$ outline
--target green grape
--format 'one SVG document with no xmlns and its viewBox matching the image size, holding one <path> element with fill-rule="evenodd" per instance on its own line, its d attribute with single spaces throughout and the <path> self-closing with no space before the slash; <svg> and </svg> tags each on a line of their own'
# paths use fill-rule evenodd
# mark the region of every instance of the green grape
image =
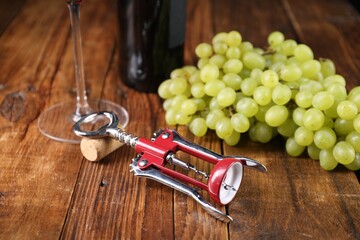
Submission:
<svg viewBox="0 0 360 240">
<path fill-rule="evenodd" d="M 189 79 L 188 80 L 188 81 L 191 85 L 198 82 L 202 82 L 202 80 L 200 78 L 200 71 L 196 70 L 198 71 L 196 71 L 190 75 Z"/>
<path fill-rule="evenodd" d="M 238 132 L 234 131 L 233 132 L 229 137 L 224 138 L 225 143 L 230 146 L 234 146 L 237 145 L 240 140 L 241 136 L 242 135 Z"/>
<path fill-rule="evenodd" d="M 237 102 L 241 99 L 246 97 L 248 97 L 241 92 L 239 91 L 237 92 L 236 93 L 236 99 L 234 105 L 236 105 L 232 107 L 236 107 Z"/>
<path fill-rule="evenodd" d="M 257 47 L 256 46 L 253 50 L 253 52 L 259 54 L 260 56 L 264 54 L 265 50 L 261 48 Z"/>
<path fill-rule="evenodd" d="M 323 90 L 323 87 L 321 83 L 317 81 L 313 80 L 304 80 L 300 85 L 299 87 L 299 91 L 306 91 L 310 92 L 314 95 L 318 92 Z"/>
<path fill-rule="evenodd" d="M 300 145 L 296 143 L 295 139 L 292 137 L 291 137 L 286 140 L 286 142 L 285 147 L 288 154 L 293 157 L 297 157 L 301 155 L 304 152 L 305 148 L 305 147 Z"/>
<path fill-rule="evenodd" d="M 245 67 L 244 66 L 242 70 L 239 74 L 239 75 L 242 79 L 250 77 L 251 71 L 252 70 L 250 70 Z"/>
<path fill-rule="evenodd" d="M 223 65 L 223 69 L 224 73 L 236 73 L 234 74 L 240 73 L 243 67 L 243 63 L 238 59 L 228 59 Z"/>
<path fill-rule="evenodd" d="M 339 84 L 344 87 L 346 86 L 346 81 L 344 77 L 340 75 L 336 74 L 335 75 L 331 75 L 327 77 L 323 80 L 323 84 L 326 89 L 331 85 L 336 83 Z"/>
<path fill-rule="evenodd" d="M 293 82 L 298 80 L 301 78 L 302 72 L 300 68 L 298 66 L 294 65 L 286 65 L 281 69 L 280 74 L 280 79 L 281 79 L 288 82 Z"/>
<path fill-rule="evenodd" d="M 287 65 L 299 66 L 300 69 L 301 62 L 296 59 L 295 56 L 289 56 L 286 62 L 286 66 Z"/>
<path fill-rule="evenodd" d="M 282 63 L 282 65 L 279 65 L 283 67 L 284 66 L 284 62 L 286 62 L 287 58 L 287 56 L 281 53 L 277 52 L 272 55 L 273 56 L 269 55 L 271 56 L 271 60 L 274 66 L 274 63 Z"/>
<path fill-rule="evenodd" d="M 307 152 L 311 159 L 315 160 L 319 160 L 320 156 L 320 153 L 321 149 L 320 149 L 317 147 L 316 147 L 314 143 L 308 146 L 307 147 Z"/>
<path fill-rule="evenodd" d="M 331 118 L 335 118 L 334 119 L 339 117 L 337 113 L 337 106 L 340 101 L 335 99 L 335 100 L 332 106 L 329 108 L 325 110 L 324 111 L 325 115 Z"/>
<path fill-rule="evenodd" d="M 161 83 L 158 88 L 158 94 L 162 99 L 166 99 L 171 98 L 175 95 L 170 92 L 170 85 L 172 82 L 172 80 L 168 79 L 170 80 L 166 80 Z"/>
<path fill-rule="evenodd" d="M 183 78 L 188 79 L 190 75 L 188 72 L 181 68 L 177 68 L 177 69 L 172 70 L 170 74 L 170 78 L 172 79 L 179 78 Z"/>
<path fill-rule="evenodd" d="M 277 62 L 271 63 L 270 60 L 267 60 L 267 66 L 269 69 L 267 70 L 271 70 L 277 73 L 279 73 L 278 77 L 279 76 L 281 71 L 285 66 L 284 62 Z"/>
<path fill-rule="evenodd" d="M 230 87 L 236 91 L 240 90 L 242 80 L 240 76 L 234 73 L 228 73 L 223 76 L 222 80 L 228 88 L 229 87 Z"/>
<path fill-rule="evenodd" d="M 275 71 L 269 70 L 267 70 L 263 72 L 261 76 L 261 83 L 265 86 L 269 88 L 273 88 L 274 87 L 279 83 L 279 79 L 278 75 Z"/>
<path fill-rule="evenodd" d="M 320 61 L 321 69 L 321 73 L 322 73 L 324 77 L 329 77 L 327 76 L 335 75 L 336 71 L 336 69 L 335 65 L 333 61 L 329 59 L 321 58 Z"/>
<path fill-rule="evenodd" d="M 239 47 L 231 46 L 227 49 L 225 56 L 227 57 L 225 58 L 232 59 L 239 59 L 241 55 L 241 52 Z"/>
<path fill-rule="evenodd" d="M 220 32 L 216 34 L 212 39 L 212 44 L 220 42 L 221 43 L 226 43 L 227 39 L 227 37 L 228 33 L 224 32 Z"/>
<path fill-rule="evenodd" d="M 189 115 L 190 115 L 194 114 L 197 110 L 197 106 L 196 102 L 192 99 L 188 99 L 184 101 L 181 105 L 180 111 L 184 114 Z"/>
<path fill-rule="evenodd" d="M 186 96 L 188 98 L 192 97 L 191 96 L 191 88 L 188 84 L 188 86 L 185 91 L 182 95 Z"/>
<path fill-rule="evenodd" d="M 320 91 L 315 94 L 312 100 L 312 106 L 320 110 L 326 110 L 328 109 L 334 104 L 335 100 L 333 96 L 334 95 L 332 95 L 326 91 Z"/>
<path fill-rule="evenodd" d="M 256 139 L 255 125 L 251 125 L 251 126 L 248 133 L 250 140 L 254 142 L 258 142 L 257 137 Z"/>
<path fill-rule="evenodd" d="M 241 83 L 240 88 L 243 93 L 247 96 L 252 96 L 254 91 L 258 86 L 258 82 L 255 79 L 251 78 L 245 78 Z"/>
<path fill-rule="evenodd" d="M 208 64 L 209 64 L 209 59 L 207 58 L 203 58 L 199 59 L 197 63 L 197 67 L 201 70 L 202 68 Z"/>
<path fill-rule="evenodd" d="M 337 107 L 337 114 L 338 114 L 340 118 L 347 120 L 351 120 L 355 118 L 358 112 L 358 109 L 356 104 L 350 101 L 346 100 L 340 102 Z"/>
<path fill-rule="evenodd" d="M 297 144 L 301 146 L 308 146 L 313 143 L 314 139 L 314 132 L 304 127 L 298 127 L 295 132 L 294 134 L 294 138 Z"/>
<path fill-rule="evenodd" d="M 267 39 L 268 43 L 271 47 L 278 46 L 282 43 L 283 43 L 283 42 L 285 38 L 283 34 L 284 33 L 282 33 L 278 31 L 273 31 L 275 32 L 270 33 Z"/>
<path fill-rule="evenodd" d="M 273 129 L 265 123 L 263 122 L 257 122 L 255 125 L 255 133 L 257 141 L 261 142 L 262 143 L 266 143 L 270 141 L 272 139 L 273 135 Z"/>
<path fill-rule="evenodd" d="M 354 128 L 353 121 L 349 120 L 341 119 L 342 118 L 337 118 L 334 123 L 334 129 L 335 131 L 338 136 L 344 136 L 355 130 Z"/>
<path fill-rule="evenodd" d="M 356 95 L 360 94 L 360 86 L 356 86 L 358 87 L 354 87 L 353 90 L 352 88 L 348 94 L 348 98 L 350 99 L 351 98 L 355 95 Z"/>
<path fill-rule="evenodd" d="M 347 91 L 345 87 L 338 83 L 334 83 L 334 84 L 329 85 L 326 90 L 328 92 L 333 95 L 336 100 L 341 101 L 346 99 L 347 97 Z"/>
<path fill-rule="evenodd" d="M 223 81 L 217 80 L 212 80 L 208 82 L 205 85 L 204 89 L 205 93 L 209 96 L 217 96 L 218 93 L 224 88 L 225 88 L 225 83 Z"/>
<path fill-rule="evenodd" d="M 320 110 L 315 108 L 311 108 L 307 110 L 306 111 L 303 116 L 303 126 L 312 131 L 315 131 L 321 128 L 323 125 L 325 121 L 325 117 L 323 112 Z"/>
<path fill-rule="evenodd" d="M 192 85 L 191 84 L 191 89 L 190 89 L 192 96 L 194 96 L 196 98 L 201 98 L 205 95 L 204 84 L 201 82 L 197 82 Z"/>
<path fill-rule="evenodd" d="M 360 110 L 360 92 L 356 94 L 348 95 L 348 100 L 349 100 L 354 103 L 357 107 L 358 110 Z"/>
<path fill-rule="evenodd" d="M 323 74 L 319 71 L 320 72 L 318 72 L 313 76 L 310 78 L 317 81 L 322 82 L 324 78 Z"/>
<path fill-rule="evenodd" d="M 320 62 L 316 60 L 312 59 L 306 61 L 301 64 L 302 76 L 307 78 L 311 78 L 315 76 L 316 74 L 320 72 L 321 68 Z"/>
<path fill-rule="evenodd" d="M 306 91 L 299 91 L 295 96 L 295 102 L 297 105 L 298 106 L 302 108 L 308 108 L 312 106 L 313 96 L 314 95 L 310 92 Z"/>
<path fill-rule="evenodd" d="M 216 65 L 219 69 L 223 67 L 223 66 L 226 61 L 226 57 L 222 55 L 216 54 L 211 57 L 210 56 L 209 63 L 212 64 Z"/>
<path fill-rule="evenodd" d="M 233 128 L 231 124 L 231 120 L 230 119 L 226 117 L 221 117 L 216 124 L 215 131 L 216 129 L 216 133 L 219 138 L 223 139 L 227 138 L 231 136 L 233 132 Z"/>
<path fill-rule="evenodd" d="M 231 116 L 231 123 L 233 128 L 236 132 L 243 133 L 249 130 L 250 126 L 250 122 L 248 118 L 244 114 L 240 113 L 236 113 Z"/>
<path fill-rule="evenodd" d="M 163 103 L 162 106 L 163 104 L 163 108 L 165 111 L 169 111 L 167 110 L 171 109 L 172 101 L 171 97 L 170 99 L 166 99 Z"/>
<path fill-rule="evenodd" d="M 289 113 L 288 109 L 284 106 L 280 105 L 275 105 L 271 107 L 270 107 L 266 113 L 265 116 L 265 121 L 269 126 L 273 127 L 277 127 L 284 123 L 288 118 L 289 114 Z"/>
<path fill-rule="evenodd" d="M 345 141 L 351 144 L 356 152 L 360 153 L 360 133 L 356 132 L 357 131 L 353 131 L 351 132 L 346 136 Z"/>
<path fill-rule="evenodd" d="M 346 164 L 345 167 L 349 169 L 349 170 L 356 171 L 360 169 L 360 153 L 356 153 L 355 156 L 354 162 L 353 160 L 350 164 Z"/>
<path fill-rule="evenodd" d="M 337 140 L 337 137 L 335 131 L 332 129 L 327 127 L 323 127 L 315 132 L 314 137 L 314 142 L 317 147 L 321 149 L 327 149 L 332 148 L 335 144 Z"/>
<path fill-rule="evenodd" d="M 258 104 L 263 106 L 268 104 L 271 102 L 272 98 L 272 96 L 271 89 L 267 87 L 263 86 L 259 86 L 254 90 L 253 97 L 254 99 Z"/>
<path fill-rule="evenodd" d="M 280 105 L 284 105 L 290 101 L 292 94 L 291 88 L 286 85 L 280 84 L 279 84 L 273 88 L 272 95 L 272 100 L 275 104 Z"/>
<path fill-rule="evenodd" d="M 220 42 L 215 42 L 217 43 L 213 43 L 213 48 L 215 53 L 220 55 L 224 55 L 226 52 L 228 48 L 228 45 L 226 43 Z"/>
<path fill-rule="evenodd" d="M 360 113 L 354 118 L 353 123 L 353 129 L 357 131 L 356 132 L 360 133 Z"/>
<path fill-rule="evenodd" d="M 195 98 L 192 100 L 196 103 L 197 107 L 197 110 L 200 111 L 204 110 L 207 106 L 207 104 L 204 99 L 200 98 Z"/>
<path fill-rule="evenodd" d="M 255 80 L 258 84 L 261 84 L 261 76 L 263 72 L 261 69 L 255 68 L 251 70 L 249 78 L 251 78 Z"/>
<path fill-rule="evenodd" d="M 184 93 L 188 87 L 188 86 L 187 82 L 185 78 L 174 78 L 176 79 L 172 79 L 170 85 L 169 84 L 169 89 L 170 93 L 174 94 L 175 95 L 180 95 Z"/>
<path fill-rule="evenodd" d="M 255 115 L 256 120 L 263 122 L 265 122 L 265 115 L 268 110 L 272 105 L 273 107 L 273 104 L 267 104 L 269 105 L 259 106 L 258 112 Z"/>
<path fill-rule="evenodd" d="M 197 57 L 202 58 L 208 58 L 213 54 L 213 50 L 211 45 L 207 43 L 201 43 L 195 48 L 195 52 L 197 56 Z"/>
<path fill-rule="evenodd" d="M 245 52 L 242 59 L 244 64 L 248 69 L 252 69 L 257 68 L 261 69 L 261 70 L 265 68 L 266 63 L 264 57 L 259 54 L 252 51 L 248 52 Z"/>
<path fill-rule="evenodd" d="M 177 124 L 184 125 L 188 124 L 191 120 L 192 118 L 191 116 L 180 111 L 178 111 L 175 116 L 176 122 Z"/>
<path fill-rule="evenodd" d="M 200 137 L 204 136 L 207 132 L 207 127 L 205 119 L 200 117 L 196 117 L 191 121 L 189 125 L 189 129 L 195 136 Z"/>
<path fill-rule="evenodd" d="M 170 109 L 166 111 L 165 116 L 165 120 L 167 124 L 172 126 L 177 124 L 176 119 L 176 111 L 174 109 L 170 108 Z"/>
<path fill-rule="evenodd" d="M 217 100 L 217 97 L 216 96 L 212 98 L 211 99 L 209 103 L 209 109 L 211 110 L 218 109 L 222 109 L 224 108 L 220 105 L 219 104 Z"/>
<path fill-rule="evenodd" d="M 304 61 L 310 60 L 314 58 L 313 52 L 310 47 L 304 44 L 298 44 L 294 50 L 294 57 L 300 62 L 306 62 Z"/>
<path fill-rule="evenodd" d="M 218 79 L 219 75 L 219 68 L 214 64 L 207 63 L 200 71 L 200 78 L 204 83 L 209 82 L 209 81 Z"/>
<path fill-rule="evenodd" d="M 338 163 L 335 159 L 333 155 L 333 149 L 331 148 L 329 149 L 324 149 L 320 151 L 319 159 L 320 165 L 324 170 L 330 171 L 334 169 L 335 169 L 338 164 Z"/>
<path fill-rule="evenodd" d="M 281 51 L 284 55 L 288 56 L 288 57 L 293 55 L 294 53 L 294 51 L 297 45 L 297 42 L 295 40 L 291 39 L 288 39 L 284 41 L 283 42 L 281 46 Z"/>
<path fill-rule="evenodd" d="M 221 107 L 227 107 L 231 105 L 235 102 L 236 98 L 236 95 L 235 90 L 229 87 L 225 87 L 218 93 L 217 97 L 217 101 Z"/>
<path fill-rule="evenodd" d="M 295 132 L 298 127 L 295 122 L 294 122 L 292 118 L 288 118 L 284 123 L 277 127 L 277 131 L 283 136 L 288 138 L 293 136 Z"/>
<path fill-rule="evenodd" d="M 236 112 L 244 114 L 245 116 L 249 118 L 255 116 L 256 113 L 258 112 L 259 108 L 258 104 L 256 103 L 254 99 L 248 97 L 244 97 L 237 102 L 236 107 Z"/>
<path fill-rule="evenodd" d="M 173 109 L 176 111 L 179 111 L 183 102 L 188 99 L 187 98 L 187 97 L 183 95 L 177 95 L 179 96 L 174 96 L 176 97 L 172 98 L 171 107 Z"/>
<path fill-rule="evenodd" d="M 351 144 L 344 141 L 340 141 L 336 143 L 333 149 L 333 155 L 336 161 L 344 165 L 349 164 L 355 159 L 355 151 Z"/>
<path fill-rule="evenodd" d="M 334 125 L 334 122 L 332 118 L 326 115 L 325 116 L 325 120 L 323 126 L 323 127 L 327 127 L 333 129 Z"/>
<path fill-rule="evenodd" d="M 206 119 L 206 124 L 210 129 L 215 130 L 217 122 L 226 115 L 224 113 L 222 110 L 218 109 L 213 109 L 207 114 Z"/>
<path fill-rule="evenodd" d="M 185 77 L 186 75 L 188 79 L 192 74 L 193 74 L 199 70 L 194 66 L 190 65 L 186 65 L 182 67 L 182 70 L 186 72 Z"/>
<path fill-rule="evenodd" d="M 239 47 L 242 54 L 243 53 L 248 52 L 253 50 L 253 46 L 251 42 L 245 41 L 241 42 L 241 43 Z"/>
<path fill-rule="evenodd" d="M 237 31 L 231 31 L 227 33 L 226 43 L 230 46 L 238 46 L 240 45 L 242 41 L 242 37 L 240 33 Z"/>
<path fill-rule="evenodd" d="M 304 115 L 306 111 L 305 109 L 299 107 L 295 109 L 292 114 L 292 117 L 295 123 L 299 126 L 303 126 L 303 121 Z"/>
</svg>

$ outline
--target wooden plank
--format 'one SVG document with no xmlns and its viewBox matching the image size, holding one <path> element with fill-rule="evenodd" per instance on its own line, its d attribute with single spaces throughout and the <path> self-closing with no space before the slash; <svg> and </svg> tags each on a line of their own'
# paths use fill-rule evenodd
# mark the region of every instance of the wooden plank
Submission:
<svg viewBox="0 0 360 240">
<path fill-rule="evenodd" d="M 250 142 L 246 134 L 237 148 L 224 145 L 225 154 L 242 154 L 256 159 L 264 163 L 269 171 L 266 175 L 246 169 L 242 190 L 238 197 L 229 205 L 229 213 L 239 217 L 230 227 L 230 237 L 235 239 L 244 238 L 248 239 L 269 238 L 301 239 L 308 238 L 326 239 L 331 238 L 358 238 L 359 230 L 359 209 L 358 205 L 359 195 L 359 185 L 354 173 L 342 169 L 329 173 L 321 169 L 318 163 L 305 157 L 291 158 L 284 151 L 284 140 L 276 139 L 269 144 L 259 144 Z M 241 6 L 249 9 L 239 16 L 240 22 L 239 30 L 243 27 L 246 33 L 247 28 L 252 29 L 256 27 L 257 31 L 243 36 L 262 46 L 266 46 L 266 38 L 268 33 L 274 30 L 280 30 L 285 33 L 287 38 L 294 38 L 310 45 L 314 50 L 316 57 L 323 53 L 327 57 L 334 59 L 348 59 L 347 53 L 342 52 L 344 45 L 341 41 L 345 36 L 334 31 L 330 31 L 328 27 L 322 32 L 324 15 L 319 14 L 325 5 L 333 9 L 338 9 L 338 6 L 331 5 L 328 1 L 322 3 L 311 1 L 292 1 L 282 6 L 281 2 L 256 4 L 249 2 Z M 258 14 L 263 14 L 254 21 L 245 21 Z M 289 12 L 295 16 L 290 17 L 292 24 L 285 15 Z M 328 34 L 332 35 L 329 40 L 319 41 L 320 38 L 324 39 Z M 354 63 L 350 63 L 350 72 L 357 73 L 353 70 Z M 357 38 L 353 32 L 349 39 Z M 353 25 L 347 22 L 346 26 L 353 28 Z M 333 4 L 340 4 L 339 1 L 332 1 Z M 346 65 L 343 61 L 344 66 L 339 67 L 340 71 Z M 340 45 L 335 41 L 340 38 Z M 351 81 L 349 85 L 355 85 Z M 354 14 L 352 19 L 356 19 Z M 349 60 L 344 60 L 349 64 Z"/>
<path fill-rule="evenodd" d="M 283 2 L 287 13 L 298 34 L 301 41 L 307 44 L 313 49 L 315 56 L 320 57 L 329 58 L 333 60 L 337 68 L 337 72 L 344 76 L 347 81 L 349 90 L 360 83 L 359 79 L 360 75 L 359 70 L 360 62 L 360 58 L 357 53 L 360 51 L 358 44 L 360 28 L 359 12 L 347 1 L 333 1 L 329 2 L 324 0 L 299 2 L 287 0 Z"/>
<path fill-rule="evenodd" d="M 68 207 L 80 164 L 73 160 L 80 157 L 79 153 L 74 146 L 53 142 L 40 135 L 35 120 L 48 95 L 49 86 L 54 78 L 59 61 L 59 57 L 62 53 L 68 36 L 68 25 L 64 25 L 64 18 L 68 16 L 63 2 L 55 2 L 51 4 L 41 1 L 32 1 L 27 3 L 16 16 L 9 29 L 4 31 L 1 37 L 0 62 L 0 69 L 1 73 L 0 81 L 2 85 L 0 97 L 1 103 L 7 97 L 17 96 L 17 92 L 22 96 L 20 103 L 10 110 L 18 116 L 17 120 L 0 117 L 1 133 L 0 190 L 0 223 L 1 227 L 0 234 L 1 239 L 15 238 L 20 239 L 40 238 L 49 239 L 59 236 Z"/>
<path fill-rule="evenodd" d="M 122 237 L 126 239 L 173 238 L 173 202 L 172 189 L 151 180 L 139 179 L 129 172 L 131 160 L 135 155 L 134 150 L 127 146 L 120 149 L 98 163 L 84 162 L 82 167 L 69 211 L 61 237 L 65 239 L 70 238 L 91 238 L 110 239 Z M 100 94 L 103 98 L 120 103 L 129 111 L 130 121 L 126 131 L 138 136 L 150 138 L 154 130 L 164 126 L 164 115 L 159 111 L 161 104 L 156 94 L 144 94 L 128 88 L 121 83 L 118 72 L 118 64 L 121 64 L 121 59 L 118 59 L 118 46 L 116 46 L 116 12 L 111 11 L 114 1 L 108 1 L 108 4 L 102 4 L 102 9 L 94 2 L 87 2 L 83 6 L 84 11 L 82 13 L 83 19 L 93 18 L 97 16 L 85 31 L 85 36 L 93 37 L 93 44 L 86 43 L 94 49 L 90 53 L 97 50 L 101 56 L 113 53 L 110 59 L 104 59 L 106 64 L 111 64 L 102 88 L 90 86 L 92 90 L 101 90 Z M 99 57 L 88 61 L 89 65 L 99 64 Z M 89 69 L 94 75 L 99 69 Z M 85 6 L 97 12 L 86 11 Z M 109 42 L 106 47 L 102 45 Z"/>
<path fill-rule="evenodd" d="M 210 215 L 197 203 L 191 198 L 186 195 L 175 191 L 174 194 L 174 233 L 177 238 L 182 239 L 228 239 L 228 231 L 227 224 L 217 220 Z M 185 53 L 185 64 L 196 64 L 196 59 L 194 51 L 196 46 L 201 42 L 208 41 L 214 33 L 213 24 L 213 10 L 211 1 L 204 0 L 202 1 L 187 1 L 188 7 Z M 206 137 L 202 138 L 196 138 L 190 133 L 186 127 L 178 127 L 177 129 L 180 135 L 189 140 L 217 152 L 221 152 L 221 148 L 220 141 L 216 138 L 214 134 L 210 134 Z M 203 161 L 190 156 L 184 153 L 176 154 L 179 158 L 189 162 L 201 170 L 210 173 L 211 165 Z M 210 198 L 207 192 L 200 190 L 200 194 L 208 201 L 223 211 L 227 211 L 225 208 L 215 204 Z M 195 178 L 194 172 L 188 172 L 189 176 Z M 177 168 L 177 170 L 186 174 L 188 173 Z"/>
<path fill-rule="evenodd" d="M 11 22 L 17 15 L 17 14 L 26 1 L 23 0 L 15 0 L 10 3 L 9 1 L 0 1 L 0 37 L 2 34 Z"/>
</svg>

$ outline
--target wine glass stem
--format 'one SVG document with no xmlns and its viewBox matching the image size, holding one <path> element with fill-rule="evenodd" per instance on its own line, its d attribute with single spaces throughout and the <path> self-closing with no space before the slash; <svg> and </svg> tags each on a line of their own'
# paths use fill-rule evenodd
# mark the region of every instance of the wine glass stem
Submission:
<svg viewBox="0 0 360 240">
<path fill-rule="evenodd" d="M 87 113 L 91 112 L 91 110 L 87 100 L 87 96 L 85 84 L 84 70 L 82 50 L 81 36 L 80 25 L 80 1 L 67 1 L 70 12 L 71 29 L 72 33 L 74 53 L 75 74 L 76 82 L 76 90 L 77 98 L 76 109 L 74 113 L 73 120 L 76 121 L 83 115 Z"/>
</svg>

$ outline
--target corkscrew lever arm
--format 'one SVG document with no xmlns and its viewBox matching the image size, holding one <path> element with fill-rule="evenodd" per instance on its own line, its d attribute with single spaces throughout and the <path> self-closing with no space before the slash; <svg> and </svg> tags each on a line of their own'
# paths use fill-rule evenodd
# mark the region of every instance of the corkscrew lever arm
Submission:
<svg viewBox="0 0 360 240">
<path fill-rule="evenodd" d="M 191 197 L 197 202 L 199 203 L 204 210 L 217 219 L 227 223 L 233 220 L 230 216 L 223 212 L 217 209 L 204 199 L 195 189 L 188 186 L 188 185 L 181 182 L 173 178 L 168 176 L 157 170 L 151 167 L 145 170 L 141 170 L 138 166 L 138 162 L 139 158 L 134 158 L 132 163 L 130 165 L 131 169 L 130 171 L 134 173 L 135 176 L 140 176 L 148 178 L 159 182 L 174 189 L 186 194 Z"/>
</svg>

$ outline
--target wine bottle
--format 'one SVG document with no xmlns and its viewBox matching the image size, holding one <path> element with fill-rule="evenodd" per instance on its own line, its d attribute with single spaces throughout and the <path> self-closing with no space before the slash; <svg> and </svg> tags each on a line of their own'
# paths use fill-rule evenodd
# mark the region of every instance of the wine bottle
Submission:
<svg viewBox="0 0 360 240">
<path fill-rule="evenodd" d="M 129 86 L 137 90 L 144 92 L 155 92 L 162 81 L 168 78 L 172 70 L 183 65 L 183 54 L 185 33 L 186 11 L 186 0 L 118 0 L 118 33 L 120 55 L 119 64 L 120 75 L 122 80 Z"/>
</svg>

